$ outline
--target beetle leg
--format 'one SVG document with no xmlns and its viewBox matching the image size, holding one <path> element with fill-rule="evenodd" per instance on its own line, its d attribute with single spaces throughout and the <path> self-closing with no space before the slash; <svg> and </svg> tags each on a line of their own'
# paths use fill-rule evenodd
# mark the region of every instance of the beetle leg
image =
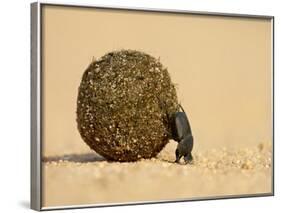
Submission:
<svg viewBox="0 0 281 213">
<path fill-rule="evenodd" d="M 176 149 L 175 154 L 176 154 L 176 158 L 175 163 L 179 163 L 180 159 L 182 156 L 180 156 L 179 151 L 180 150 Z"/>
<path fill-rule="evenodd" d="M 167 135 L 168 139 L 172 139 L 172 136 L 170 132 L 165 129 L 164 130 L 165 134 Z"/>
<path fill-rule="evenodd" d="M 183 157 L 185 158 L 184 159 L 185 163 L 192 163 L 193 159 L 193 157 L 191 153 L 189 153 Z"/>
</svg>

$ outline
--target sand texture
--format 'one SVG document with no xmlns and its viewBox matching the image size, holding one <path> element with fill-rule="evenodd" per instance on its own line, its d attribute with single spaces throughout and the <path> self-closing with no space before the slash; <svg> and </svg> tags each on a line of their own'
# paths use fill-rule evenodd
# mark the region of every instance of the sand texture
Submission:
<svg viewBox="0 0 281 213">
<path fill-rule="evenodd" d="M 188 199 L 205 197 L 254 194 L 259 193 L 267 193 L 271 192 L 272 155 L 270 143 L 260 144 L 256 147 L 231 150 L 224 148 L 194 153 L 194 161 L 192 165 L 178 164 L 173 162 L 175 158 L 174 153 L 176 146 L 176 142 L 170 142 L 160 154 L 155 158 L 128 163 L 110 162 L 94 153 L 89 153 L 49 157 L 45 158 L 43 164 L 44 180 L 47 186 L 45 189 L 44 206 L 108 203 L 117 203 L 137 201 L 166 200 Z"/>
</svg>

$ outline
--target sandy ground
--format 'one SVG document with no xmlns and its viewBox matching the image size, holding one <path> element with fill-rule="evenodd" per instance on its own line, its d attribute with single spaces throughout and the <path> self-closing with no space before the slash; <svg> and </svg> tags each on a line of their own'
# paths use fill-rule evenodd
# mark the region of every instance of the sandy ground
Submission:
<svg viewBox="0 0 281 213">
<path fill-rule="evenodd" d="M 182 161 L 180 165 L 173 162 L 175 158 L 174 151 L 176 146 L 176 142 L 171 142 L 165 148 L 156 158 L 129 163 L 109 162 L 104 159 L 93 152 L 70 155 L 48 157 L 44 158 L 43 169 L 44 174 L 43 176 L 45 184 L 43 202 L 44 206 L 108 203 L 114 203 L 138 201 L 165 200 L 188 199 L 213 196 L 238 195 L 254 194 L 259 193 L 270 193 L 272 185 L 272 153 L 270 144 L 266 143 L 260 144 L 255 147 L 235 149 L 232 150 L 224 148 L 216 149 L 200 152 L 194 152 L 194 160 L 193 164 L 185 165 Z"/>
</svg>

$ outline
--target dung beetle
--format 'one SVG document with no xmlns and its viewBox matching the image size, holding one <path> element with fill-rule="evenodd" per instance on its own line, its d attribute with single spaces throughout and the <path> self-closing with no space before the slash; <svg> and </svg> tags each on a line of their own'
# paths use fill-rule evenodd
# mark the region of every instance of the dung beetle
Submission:
<svg viewBox="0 0 281 213">
<path fill-rule="evenodd" d="M 186 163 L 191 163 L 193 159 L 191 152 L 192 152 L 193 146 L 193 138 L 190 125 L 186 114 L 182 106 L 180 105 L 179 105 L 182 111 L 176 112 L 171 116 L 171 118 L 170 122 L 172 134 L 171 135 L 172 139 L 178 142 L 177 148 L 175 152 L 176 156 L 176 158 L 175 162 L 178 163 L 183 156 Z"/>
</svg>

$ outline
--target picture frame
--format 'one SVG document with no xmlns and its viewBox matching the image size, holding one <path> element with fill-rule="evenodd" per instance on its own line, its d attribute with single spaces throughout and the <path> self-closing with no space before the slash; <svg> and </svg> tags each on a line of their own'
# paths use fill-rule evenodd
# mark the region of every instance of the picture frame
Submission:
<svg viewBox="0 0 281 213">
<path fill-rule="evenodd" d="M 45 210 L 94 207 L 105 206 L 128 205 L 167 202 L 177 202 L 197 200 L 223 199 L 228 198 L 238 198 L 260 196 L 274 196 L 274 16 L 251 15 L 241 14 L 218 13 L 177 10 L 143 8 L 121 7 L 114 7 L 91 5 L 47 3 L 41 2 L 36 2 L 31 4 L 31 208 L 38 211 Z M 46 54 L 44 51 L 46 47 L 45 40 L 42 39 L 46 32 L 43 27 L 45 18 L 42 14 L 47 7 L 65 9 L 75 9 L 79 10 L 87 9 L 88 11 L 95 10 L 100 11 L 124 13 L 128 12 L 133 13 L 158 14 L 170 16 L 178 16 L 201 17 L 208 18 L 208 17 L 220 19 L 228 18 L 232 20 L 240 18 L 250 20 L 257 20 L 266 21 L 268 26 L 270 26 L 270 31 L 266 31 L 269 35 L 270 42 L 266 41 L 267 46 L 270 50 L 266 65 L 271 67 L 267 72 L 266 77 L 270 85 L 265 84 L 269 92 L 266 97 L 270 105 L 265 108 L 269 113 L 265 114 L 270 117 L 266 119 L 268 127 L 266 133 L 271 140 L 269 149 L 270 154 L 270 191 L 260 193 L 221 195 L 214 194 L 211 196 L 202 196 L 168 199 L 160 199 L 140 201 L 139 200 L 123 202 L 96 202 L 92 204 L 55 205 L 47 206 L 43 203 L 44 199 L 43 187 L 44 183 L 43 176 L 47 173 L 44 173 L 43 165 L 44 155 L 43 151 L 45 144 L 49 142 L 43 139 L 46 134 L 44 124 L 44 113 L 46 109 L 46 101 L 44 98 L 44 84 L 51 85 L 50 82 L 46 82 L 44 77 L 47 69 L 42 66 L 46 61 Z M 253 165 L 245 163 L 245 169 L 252 167 Z M 80 71 L 81 77 L 86 67 L 82 67 Z M 52 156 L 47 159 L 52 163 Z M 112 50 L 121 48 L 112 47 Z M 58 158 L 64 161 L 65 158 Z M 162 57 L 158 55 L 156 57 Z"/>
</svg>

